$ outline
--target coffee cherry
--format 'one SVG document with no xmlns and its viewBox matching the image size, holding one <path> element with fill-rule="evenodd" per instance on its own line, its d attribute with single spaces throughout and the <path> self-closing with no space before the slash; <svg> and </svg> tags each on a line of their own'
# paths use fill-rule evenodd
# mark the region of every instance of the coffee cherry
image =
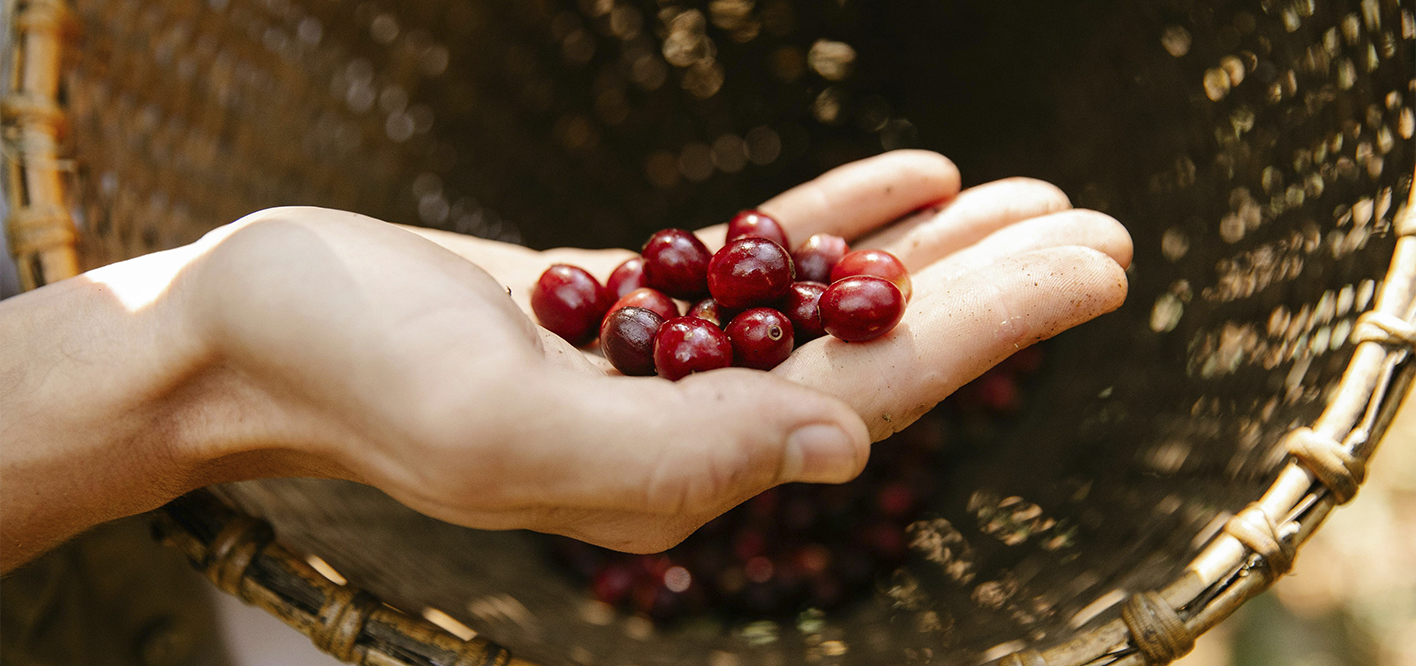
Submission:
<svg viewBox="0 0 1416 666">
<path fill-rule="evenodd" d="M 786 233 L 782 227 L 774 218 L 755 210 L 745 210 L 736 215 L 728 224 L 726 240 L 730 242 L 739 238 L 750 237 L 766 238 L 775 242 L 785 248 L 790 247 Z"/>
<path fill-rule="evenodd" d="M 623 600 L 634 585 L 636 576 L 629 566 L 621 563 L 612 563 L 604 566 L 594 577 L 592 583 L 592 590 L 596 598 L 603 602 L 613 604 Z"/>
<path fill-rule="evenodd" d="M 595 278 L 581 268 L 564 264 L 556 264 L 545 270 L 532 290 L 531 299 L 532 309 L 541 325 L 576 346 L 582 346 L 593 340 L 600 322 L 609 304 L 607 294 Z"/>
<path fill-rule="evenodd" d="M 725 327 L 738 312 L 723 307 L 712 298 L 708 298 L 697 303 L 689 309 L 688 315 L 709 321 L 721 328 Z"/>
<path fill-rule="evenodd" d="M 839 280 L 826 289 L 819 301 L 820 318 L 824 331 L 847 342 L 859 342 L 878 338 L 893 329 L 903 317 L 906 304 L 905 299 L 894 283 L 879 277 L 871 276 L 853 276 Z"/>
<path fill-rule="evenodd" d="M 828 234 L 815 234 L 792 253 L 796 267 L 798 280 L 830 284 L 832 270 L 836 265 L 850 250 L 845 240 L 841 237 Z"/>
<path fill-rule="evenodd" d="M 654 233 L 645 245 L 642 252 L 644 273 L 649 286 L 675 298 L 686 299 L 696 299 L 707 292 L 706 276 L 712 255 L 703 244 L 692 233 L 679 229 L 667 229 Z"/>
<path fill-rule="evenodd" d="M 790 288 L 794 274 L 791 258 L 781 245 L 767 239 L 750 237 L 734 240 L 716 253 L 709 264 L 707 280 L 710 292 L 717 303 L 730 308 L 745 308 L 768 304 L 784 296 Z"/>
<path fill-rule="evenodd" d="M 898 482 L 892 482 L 881 487 L 876 496 L 877 507 L 881 513 L 887 516 L 897 518 L 908 515 L 915 507 L 918 499 L 914 492 L 908 485 Z"/>
<path fill-rule="evenodd" d="M 632 291 L 622 297 L 609 308 L 610 313 L 624 307 L 638 307 L 647 309 L 656 313 L 665 320 L 680 316 L 678 306 L 671 298 L 656 290 L 648 288 L 641 288 Z"/>
<path fill-rule="evenodd" d="M 1017 410 L 1020 405 L 1021 398 L 1016 379 L 1009 374 L 999 372 L 995 368 L 977 379 L 970 385 L 972 394 L 986 407 L 997 412 L 1012 412 Z"/>
<path fill-rule="evenodd" d="M 824 335 L 825 331 L 822 327 L 818 309 L 819 299 L 828 286 L 822 283 L 797 281 L 793 284 L 782 304 L 781 310 L 789 319 L 793 327 L 796 343 L 799 345 Z"/>
<path fill-rule="evenodd" d="M 660 328 L 654 343 L 654 365 L 659 376 L 672 380 L 678 380 L 690 374 L 728 367 L 732 364 L 732 347 L 728 335 L 708 321 L 694 317 L 679 317 L 668 321 Z"/>
<path fill-rule="evenodd" d="M 642 257 L 636 256 L 620 264 L 610 275 L 605 286 L 614 298 L 622 298 L 630 292 L 640 288 L 647 287 L 647 281 L 643 271 L 644 261 Z"/>
<path fill-rule="evenodd" d="M 877 276 L 893 282 L 900 290 L 906 301 L 912 297 L 912 286 L 908 271 L 900 260 L 893 255 L 882 250 L 871 249 L 854 251 L 844 256 L 831 272 L 831 283 L 850 276 L 865 275 Z"/>
<path fill-rule="evenodd" d="M 784 314 L 769 308 L 755 308 L 746 311 L 734 318 L 725 330 L 732 344 L 734 361 L 737 366 L 763 370 L 771 370 L 789 357 L 794 346 L 793 325 Z"/>
<path fill-rule="evenodd" d="M 649 376 L 654 374 L 654 340 L 665 319 L 655 312 L 641 307 L 627 306 L 611 312 L 604 320 L 600 329 L 600 346 L 604 355 L 617 370 L 628 376 Z"/>
</svg>

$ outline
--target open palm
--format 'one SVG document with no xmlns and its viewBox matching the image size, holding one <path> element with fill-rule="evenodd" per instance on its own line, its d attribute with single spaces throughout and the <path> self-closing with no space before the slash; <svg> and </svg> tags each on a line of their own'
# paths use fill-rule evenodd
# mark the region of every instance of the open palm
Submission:
<svg viewBox="0 0 1416 666">
<path fill-rule="evenodd" d="M 866 346 L 822 337 L 799 348 L 775 374 L 844 399 L 866 420 L 876 441 L 905 427 L 957 389 L 1012 353 L 1118 307 L 1128 291 L 1124 272 L 1133 256 L 1129 235 L 1117 221 L 1096 211 L 1072 209 L 1064 192 L 1045 182 L 1022 178 L 994 182 L 961 192 L 956 167 L 935 153 L 900 150 L 845 166 L 777 197 L 758 207 L 780 220 L 795 243 L 819 232 L 842 235 L 857 249 L 880 248 L 900 257 L 913 274 L 915 296 L 898 331 Z M 543 252 L 437 231 L 415 230 L 484 268 L 509 289 L 517 303 L 529 314 L 531 286 L 553 262 L 582 266 L 602 280 L 632 253 L 624 250 L 557 249 Z M 712 251 L 724 245 L 727 225 L 716 225 L 696 232 Z M 582 350 L 589 365 L 613 373 L 606 361 L 588 350 Z M 553 356 L 566 356 L 567 344 L 546 332 Z"/>
<path fill-rule="evenodd" d="M 1117 307 L 1124 299 L 1131 241 L 1118 223 L 1099 213 L 1072 210 L 1057 188 L 1029 180 L 1003 181 L 961 192 L 954 165 L 933 153 L 899 152 L 848 165 L 762 204 L 797 240 L 824 231 L 897 254 L 913 272 L 914 298 L 900 327 L 880 340 L 855 345 L 824 337 L 803 346 L 771 373 L 726 368 L 677 381 L 617 376 L 603 361 L 536 327 L 528 316 L 530 287 L 549 264 L 571 262 L 603 278 L 631 252 L 559 249 L 543 252 L 435 231 L 402 229 L 360 216 L 318 209 L 276 209 L 216 233 L 189 286 L 198 324 L 231 371 L 230 389 L 244 424 L 260 423 L 262 435 L 308 457 L 299 473 L 344 477 L 375 485 L 419 512 L 480 528 L 526 528 L 563 534 L 619 549 L 649 552 L 669 547 L 712 518 L 772 485 L 793 481 L 843 482 L 860 473 L 871 443 L 909 424 L 960 386 L 1015 351 Z M 723 244 L 723 227 L 698 232 L 711 249 Z"/>
</svg>

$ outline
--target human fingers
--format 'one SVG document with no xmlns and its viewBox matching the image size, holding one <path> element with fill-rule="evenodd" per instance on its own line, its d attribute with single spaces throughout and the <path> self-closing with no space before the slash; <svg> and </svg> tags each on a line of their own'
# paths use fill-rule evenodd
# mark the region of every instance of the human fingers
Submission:
<svg viewBox="0 0 1416 666">
<path fill-rule="evenodd" d="M 844 165 L 770 199 L 757 208 L 781 222 L 793 243 L 799 243 L 815 233 L 828 233 L 852 239 L 862 236 L 911 212 L 946 200 L 958 194 L 960 186 L 959 170 L 950 160 L 936 153 L 918 150 L 898 150 Z M 720 224 L 700 230 L 697 235 L 714 251 L 725 243 L 726 225 Z"/>
<path fill-rule="evenodd" d="M 769 487 L 786 482 L 845 482 L 860 472 L 868 456 L 869 436 L 858 415 L 840 400 L 764 373 L 730 369 L 694 375 L 674 384 L 660 379 L 597 377 L 560 371 L 501 390 L 497 404 L 522 403 L 520 408 L 500 410 L 497 432 L 449 429 L 403 466 L 416 465 L 419 484 L 401 484 L 392 493 L 413 507 L 440 518 L 480 527 L 521 527 L 565 532 L 565 516 L 581 512 L 605 511 L 658 515 L 665 526 L 699 524 Z M 675 528 L 616 547 L 640 549 L 658 546 Z M 515 394 L 535 394 L 535 401 L 510 400 Z M 468 452 L 468 442 L 480 442 L 475 456 Z"/>
<path fill-rule="evenodd" d="M 1066 195 L 1057 187 L 1043 181 L 1027 178 L 1009 178 L 966 189 L 953 199 L 938 206 L 926 209 L 864 238 L 853 245 L 859 249 L 870 248 L 883 249 L 897 255 L 910 270 L 917 270 L 940 258 L 967 247 L 1000 229 L 1024 220 L 1068 209 L 1072 206 Z"/>
<path fill-rule="evenodd" d="M 827 337 L 806 344 L 772 372 L 784 378 L 842 398 L 863 417 L 876 441 L 905 427 L 959 387 L 1014 352 L 1121 306 L 1128 287 L 1123 268 L 1112 258 L 1094 249 L 1068 246 L 1044 249 L 1004 258 L 961 275 L 953 271 L 946 259 L 914 275 L 914 298 L 901 324 L 894 331 L 868 344 L 854 344 Z"/>
<path fill-rule="evenodd" d="M 1080 209 L 1063 211 L 1018 222 L 995 231 L 977 242 L 935 262 L 935 272 L 942 276 L 957 277 L 1004 258 L 1033 251 L 1057 247 L 1074 246 L 1090 248 L 1106 255 L 1124 269 L 1129 268 L 1133 255 L 1133 245 L 1128 231 L 1114 218 L 1095 211 Z"/>
</svg>

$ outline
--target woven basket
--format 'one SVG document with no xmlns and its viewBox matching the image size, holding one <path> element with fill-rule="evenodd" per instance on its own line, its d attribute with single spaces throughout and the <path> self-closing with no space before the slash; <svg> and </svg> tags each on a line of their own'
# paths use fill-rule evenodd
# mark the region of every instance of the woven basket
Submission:
<svg viewBox="0 0 1416 666">
<path fill-rule="evenodd" d="M 1026 666 L 1164 664 L 1290 569 L 1297 551 L 1336 506 L 1349 500 L 1416 368 L 1416 208 L 1411 204 L 1416 20 L 1409 0 L 1112 0 L 1064 8 L 1012 0 L 882 3 L 768 0 L 148 0 L 8 0 L 4 137 L 9 239 L 26 289 L 102 264 L 188 242 L 210 228 L 269 205 L 308 203 L 527 244 L 630 245 L 656 227 L 710 224 L 832 166 L 886 149 L 914 145 L 951 154 L 971 181 L 1021 174 L 1044 178 L 1126 223 L 1138 244 L 1126 308 L 1048 344 L 1050 365 L 1023 414 L 937 472 L 951 489 L 914 528 L 914 558 L 880 577 L 877 595 L 837 614 L 791 622 L 705 621 L 668 629 L 600 608 L 536 554 L 531 536 L 466 530 L 418 516 L 366 487 L 308 480 L 256 481 L 183 497 L 157 514 L 158 530 L 224 590 L 271 611 L 339 658 L 368 665 L 508 664 L 511 655 L 547 664 L 987 663 Z"/>
</svg>

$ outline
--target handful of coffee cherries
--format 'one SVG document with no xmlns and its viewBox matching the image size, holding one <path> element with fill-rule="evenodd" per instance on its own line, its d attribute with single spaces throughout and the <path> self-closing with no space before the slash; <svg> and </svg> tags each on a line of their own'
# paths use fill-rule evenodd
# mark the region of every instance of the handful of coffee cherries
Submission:
<svg viewBox="0 0 1416 666">
<path fill-rule="evenodd" d="M 531 304 L 540 325 L 577 346 L 586 346 L 598 336 L 601 352 L 618 371 L 629 376 L 657 375 L 674 381 L 693 373 L 733 366 L 769 370 L 786 360 L 797 346 L 827 334 L 848 342 L 864 342 L 887 334 L 902 320 L 911 292 L 910 274 L 899 259 L 881 250 L 850 251 L 845 239 L 827 234 L 815 234 L 793 252 L 784 229 L 774 218 L 753 209 L 739 213 L 728 225 L 727 244 L 714 255 L 692 232 L 668 228 L 652 235 L 638 256 L 615 268 L 603 286 L 582 267 L 555 264 L 543 273 L 532 291 Z M 693 303 L 684 315 L 675 299 Z"/>
</svg>

